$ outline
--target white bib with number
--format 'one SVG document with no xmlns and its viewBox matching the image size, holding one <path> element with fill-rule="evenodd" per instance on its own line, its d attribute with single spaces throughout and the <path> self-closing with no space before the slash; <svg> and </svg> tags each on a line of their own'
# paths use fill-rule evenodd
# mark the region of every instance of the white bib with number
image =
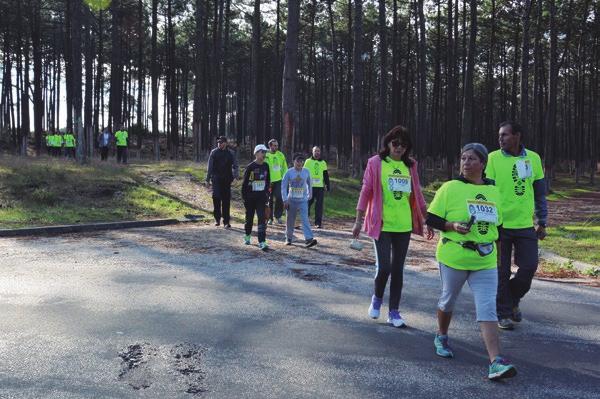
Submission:
<svg viewBox="0 0 600 399">
<path fill-rule="evenodd" d="M 524 179 L 528 178 L 532 176 L 532 168 L 531 161 L 529 160 L 518 160 L 516 164 L 517 171 L 519 179 Z"/>
<path fill-rule="evenodd" d="M 274 166 L 272 167 L 274 171 L 279 171 L 281 170 L 281 166 L 277 164 L 274 164 L 276 165 L 272 165 Z"/>
<path fill-rule="evenodd" d="M 264 191 L 265 187 L 265 180 L 256 180 L 252 181 L 252 190 L 256 192 L 259 191 Z"/>
<path fill-rule="evenodd" d="M 316 185 L 321 183 L 321 179 L 319 178 L 314 178 L 313 176 L 312 181 L 312 182 L 315 186 Z"/>
<path fill-rule="evenodd" d="M 304 195 L 304 188 L 300 187 L 292 187 L 291 190 L 291 198 L 296 199 L 303 199 Z"/>
<path fill-rule="evenodd" d="M 469 216 L 474 215 L 477 222 L 487 222 L 497 224 L 498 220 L 498 211 L 495 203 L 486 201 L 476 200 L 467 200 L 467 205 Z"/>
<path fill-rule="evenodd" d="M 388 187 L 390 191 L 395 192 L 400 192 L 411 193 L 411 176 L 395 175 L 389 175 L 388 178 Z"/>
</svg>

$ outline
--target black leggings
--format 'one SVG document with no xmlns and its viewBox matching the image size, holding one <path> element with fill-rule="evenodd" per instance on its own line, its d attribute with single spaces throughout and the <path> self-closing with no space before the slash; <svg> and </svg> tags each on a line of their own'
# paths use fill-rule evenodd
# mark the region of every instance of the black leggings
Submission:
<svg viewBox="0 0 600 399">
<path fill-rule="evenodd" d="M 376 297 L 383 298 L 386 285 L 389 277 L 391 276 L 389 299 L 389 310 L 398 310 L 403 286 L 403 276 L 404 264 L 408 249 L 411 233 L 409 232 L 402 233 L 388 232 L 381 232 L 378 240 L 375 240 L 377 271 L 374 282 L 374 292 Z"/>
<path fill-rule="evenodd" d="M 244 205 L 246 210 L 245 219 L 245 234 L 250 235 L 252 231 L 254 218 L 255 212 L 258 219 L 257 231 L 258 229 L 258 241 L 262 242 L 266 241 L 266 225 L 265 214 L 266 200 L 263 196 L 258 198 L 248 198 L 244 201 Z"/>
</svg>

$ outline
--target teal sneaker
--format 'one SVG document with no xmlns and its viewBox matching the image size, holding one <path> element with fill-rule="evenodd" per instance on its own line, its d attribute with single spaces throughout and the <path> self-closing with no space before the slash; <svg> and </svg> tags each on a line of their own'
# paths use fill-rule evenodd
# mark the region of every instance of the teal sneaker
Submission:
<svg viewBox="0 0 600 399">
<path fill-rule="evenodd" d="M 269 247 L 266 241 L 262 241 L 264 242 L 260 242 L 259 245 L 258 245 L 261 250 L 266 251 L 270 248 Z"/>
<path fill-rule="evenodd" d="M 244 238 L 244 244 L 246 245 L 250 245 L 251 243 L 251 235 L 245 235 Z"/>
<path fill-rule="evenodd" d="M 436 334 L 434 341 L 434 345 L 436 349 L 436 354 L 441 357 L 448 358 L 453 358 L 454 356 L 453 352 L 451 348 L 448 343 L 448 335 L 442 335 Z"/>
<path fill-rule="evenodd" d="M 504 378 L 510 378 L 516 376 L 517 372 L 515 367 L 505 358 L 501 356 L 497 356 L 494 360 L 489 366 L 488 379 L 495 381 Z"/>
</svg>

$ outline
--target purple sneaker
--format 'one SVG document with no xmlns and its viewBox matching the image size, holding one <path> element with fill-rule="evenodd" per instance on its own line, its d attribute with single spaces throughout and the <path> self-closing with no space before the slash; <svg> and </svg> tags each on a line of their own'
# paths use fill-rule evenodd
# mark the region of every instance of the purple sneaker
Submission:
<svg viewBox="0 0 600 399">
<path fill-rule="evenodd" d="M 406 324 L 402 317 L 397 309 L 395 309 L 389 311 L 388 318 L 387 322 L 391 324 L 395 327 L 398 328 L 406 326 Z"/>
<path fill-rule="evenodd" d="M 380 310 L 382 303 L 382 298 L 378 298 L 374 295 L 373 294 L 371 304 L 368 311 L 369 317 L 373 318 L 374 319 L 378 319 L 380 315 Z"/>
</svg>

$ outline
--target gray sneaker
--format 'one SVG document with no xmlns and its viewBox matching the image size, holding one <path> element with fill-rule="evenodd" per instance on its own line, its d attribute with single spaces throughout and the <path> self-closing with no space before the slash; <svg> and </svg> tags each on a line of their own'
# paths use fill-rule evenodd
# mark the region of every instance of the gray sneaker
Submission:
<svg viewBox="0 0 600 399">
<path fill-rule="evenodd" d="M 507 330 L 512 330 L 514 329 L 514 325 L 510 318 L 503 318 L 498 320 L 498 326 L 500 329 Z"/>
<path fill-rule="evenodd" d="M 522 321 L 522 314 L 519 307 L 517 306 L 515 307 L 513 307 L 512 311 L 511 320 L 518 323 Z"/>
</svg>

